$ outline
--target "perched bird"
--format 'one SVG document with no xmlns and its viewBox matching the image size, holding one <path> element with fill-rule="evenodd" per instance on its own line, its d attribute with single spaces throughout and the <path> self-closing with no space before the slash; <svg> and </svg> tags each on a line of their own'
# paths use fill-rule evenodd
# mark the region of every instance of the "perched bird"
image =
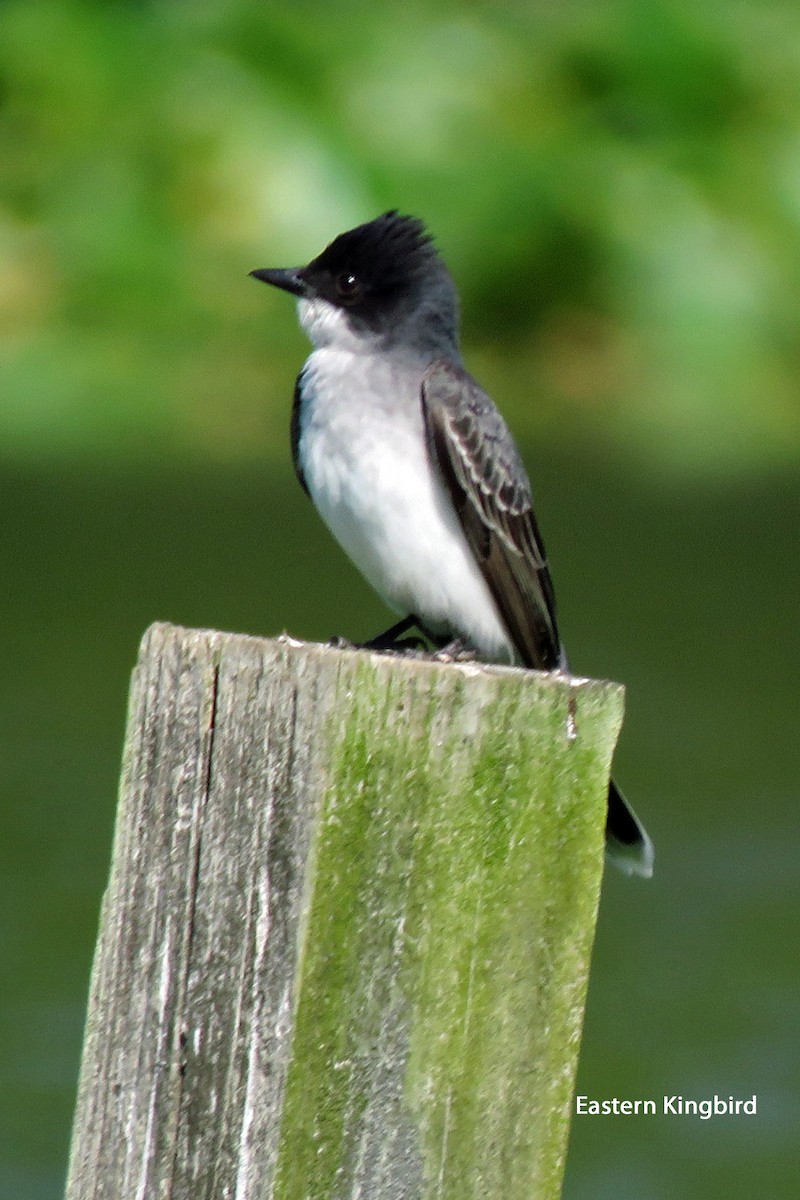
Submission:
<svg viewBox="0 0 800 1200">
<path fill-rule="evenodd" d="M 300 323 L 314 346 L 297 379 L 291 422 L 292 453 L 298 478 L 336 539 L 386 604 L 405 618 L 375 643 L 385 645 L 415 625 L 437 646 L 456 640 L 482 659 L 546 670 L 567 670 L 567 660 L 558 630 L 554 592 L 543 543 L 534 514 L 529 480 L 514 441 L 495 404 L 464 368 L 459 348 L 458 296 L 453 280 L 422 222 L 392 210 L 335 238 L 320 255 L 304 267 L 254 270 L 252 276 L 297 296 Z M 607 854 L 624 872 L 651 875 L 653 844 L 613 781 L 609 790 L 606 834 Z"/>
</svg>

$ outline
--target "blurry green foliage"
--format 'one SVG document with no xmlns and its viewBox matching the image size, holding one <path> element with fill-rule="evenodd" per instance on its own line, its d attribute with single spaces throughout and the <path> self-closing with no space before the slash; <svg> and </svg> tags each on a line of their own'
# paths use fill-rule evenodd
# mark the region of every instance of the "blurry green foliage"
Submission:
<svg viewBox="0 0 800 1200">
<path fill-rule="evenodd" d="M 800 457 L 800 10 L 777 0 L 698 4 L 688 0 L 509 1 L 487 5 L 412 0 L 402 5 L 306 0 L 291 5 L 240 0 L 96 4 L 83 0 L 8 0 L 0 9 L 0 435 L 4 456 L 184 456 L 238 460 L 284 454 L 289 387 L 305 348 L 289 303 L 246 280 L 250 267 L 305 261 L 342 229 L 395 205 L 427 219 L 463 291 L 467 362 L 499 399 L 520 436 L 603 440 L 631 459 L 685 471 L 734 473 Z"/>
</svg>

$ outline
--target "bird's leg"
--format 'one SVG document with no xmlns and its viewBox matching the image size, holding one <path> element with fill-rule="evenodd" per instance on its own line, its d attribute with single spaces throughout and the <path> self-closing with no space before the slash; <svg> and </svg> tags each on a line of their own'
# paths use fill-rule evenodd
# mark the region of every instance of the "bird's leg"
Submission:
<svg viewBox="0 0 800 1200">
<path fill-rule="evenodd" d="M 421 626 L 414 614 L 410 614 L 386 631 L 365 643 L 355 644 L 341 637 L 332 639 L 330 644 L 341 649 L 366 649 L 379 652 L 404 654 L 409 656 L 429 658 L 439 662 L 465 662 L 474 661 L 477 657 L 477 652 L 464 639 L 459 637 L 447 641 L 431 633 Z M 418 627 L 435 648 L 430 651 L 424 638 L 416 637 L 407 638 L 403 636 L 414 626 Z"/>
<path fill-rule="evenodd" d="M 337 649 L 365 649 L 379 652 L 392 653 L 418 653 L 421 648 L 426 648 L 426 644 L 422 638 L 404 638 L 403 635 L 417 624 L 415 616 L 411 614 L 375 638 L 363 643 L 354 643 L 343 637 L 333 637 L 328 644 Z"/>
<path fill-rule="evenodd" d="M 361 648 L 379 651 L 389 651 L 402 652 L 408 650 L 415 650 L 424 644 L 420 638 L 406 638 L 402 636 L 418 623 L 413 613 L 408 616 L 368 642 L 362 644 Z"/>
</svg>

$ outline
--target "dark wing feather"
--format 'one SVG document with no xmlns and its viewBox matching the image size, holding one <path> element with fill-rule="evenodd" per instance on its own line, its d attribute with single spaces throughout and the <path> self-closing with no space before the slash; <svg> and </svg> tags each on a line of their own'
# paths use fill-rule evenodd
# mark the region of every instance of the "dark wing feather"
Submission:
<svg viewBox="0 0 800 1200">
<path fill-rule="evenodd" d="M 429 367 L 422 382 L 422 405 L 429 445 L 446 484 L 467 539 L 524 666 L 551 670 L 564 665 L 557 625 L 554 592 L 542 540 L 533 511 L 529 481 L 510 432 L 496 407 L 465 370 L 442 360 Z"/>
<path fill-rule="evenodd" d="M 291 413 L 290 428 L 290 437 L 293 466 L 298 480 L 306 494 L 310 495 L 306 480 L 302 468 L 299 455 L 299 445 L 301 429 L 302 381 L 302 372 L 296 380 Z"/>
</svg>

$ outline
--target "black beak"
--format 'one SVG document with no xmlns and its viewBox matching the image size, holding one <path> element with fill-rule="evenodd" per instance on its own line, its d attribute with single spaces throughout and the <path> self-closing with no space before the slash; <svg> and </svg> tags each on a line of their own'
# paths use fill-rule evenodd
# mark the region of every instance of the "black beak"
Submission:
<svg viewBox="0 0 800 1200">
<path fill-rule="evenodd" d="M 268 269 L 270 268 L 251 270 L 250 275 L 254 278 L 284 290 L 294 295 L 302 297 L 310 295 L 310 290 L 302 276 L 302 268 Z"/>
</svg>

